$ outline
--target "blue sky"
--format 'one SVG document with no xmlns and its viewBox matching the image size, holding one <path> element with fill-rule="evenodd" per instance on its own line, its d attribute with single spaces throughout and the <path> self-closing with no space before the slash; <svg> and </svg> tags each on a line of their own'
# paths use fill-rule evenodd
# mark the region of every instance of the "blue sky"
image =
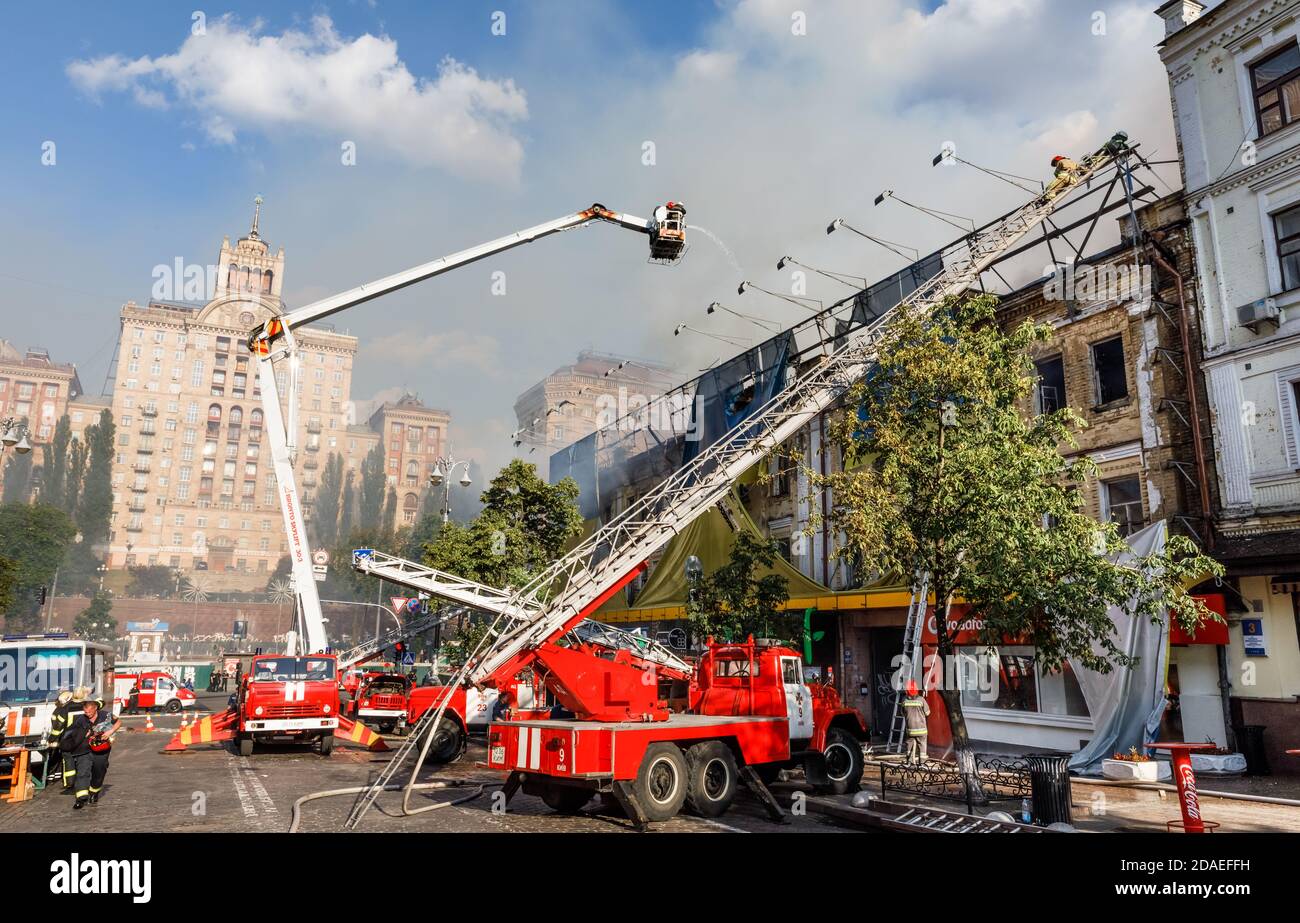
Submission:
<svg viewBox="0 0 1300 923">
<path fill-rule="evenodd" d="M 456 444 L 492 467 L 509 458 L 514 397 L 584 347 L 675 361 L 686 375 L 719 357 L 717 342 L 671 337 L 681 320 L 735 334 L 703 307 L 734 292 L 740 277 L 779 286 L 773 264 L 784 252 L 872 278 L 898 268 L 892 258 L 824 235 L 826 220 L 839 214 L 923 249 L 946 240 L 947 232 L 913 216 L 872 210 L 871 198 L 886 186 L 945 209 L 985 218 L 1013 203 L 1015 191 L 929 166 L 929 157 L 947 139 L 975 161 L 1039 176 L 1050 153 L 1089 149 L 1116 128 L 1127 128 L 1166 156 L 1173 152 L 1164 75 L 1153 47 L 1162 32 L 1150 4 L 1064 0 L 766 0 L 377 3 L 239 4 L 208 8 L 206 45 L 192 40 L 190 10 L 166 3 L 25 5 L 8 10 L 0 72 L 0 210 L 0 336 L 78 364 L 88 392 L 100 391 L 124 299 L 147 300 L 156 264 L 214 262 L 222 236 L 246 231 L 254 194 L 266 197 L 262 235 L 286 251 L 286 299 L 295 305 L 593 202 L 641 214 L 666 198 L 681 198 L 728 250 L 699 237 L 682 265 L 671 271 L 645 266 L 641 243 L 602 227 L 542 243 L 338 316 L 337 325 L 362 337 L 353 397 L 405 386 L 452 412 Z M 352 81 L 320 80 L 331 53 L 356 66 Z M 496 268 L 508 272 L 509 295 L 491 297 L 486 277 Z M 340 165 L 340 140 L 356 141 L 357 164 Z M 1104 37 L 1089 30 L 1096 9 L 1109 15 Z M 491 34 L 491 14 L 506 11 L 506 35 Z M 794 322 L 789 306 L 767 304 L 767 315 Z M 57 164 L 41 165 L 44 142 L 56 143 Z M 793 35 L 790 17 L 806 10 L 806 33 Z M 237 80 L 259 89 L 229 99 Z M 657 146 L 653 165 L 642 159 L 646 140 Z"/>
</svg>

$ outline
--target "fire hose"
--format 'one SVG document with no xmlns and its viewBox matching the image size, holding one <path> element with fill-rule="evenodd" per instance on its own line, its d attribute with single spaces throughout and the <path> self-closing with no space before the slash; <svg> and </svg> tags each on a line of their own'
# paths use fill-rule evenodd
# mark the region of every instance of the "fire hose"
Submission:
<svg viewBox="0 0 1300 923">
<path fill-rule="evenodd" d="M 396 784 L 384 786 L 383 791 L 421 791 L 446 789 L 474 785 L 476 789 L 471 793 L 419 809 L 423 811 L 450 807 L 471 801 L 481 796 L 487 787 L 505 784 L 498 781 L 478 781 L 458 780 L 432 780 L 424 783 L 412 784 Z M 369 791 L 370 786 L 356 786 L 308 793 L 294 802 L 291 811 L 291 822 L 287 833 L 297 833 L 302 817 L 301 807 L 308 802 L 336 796 L 360 794 Z"/>
</svg>

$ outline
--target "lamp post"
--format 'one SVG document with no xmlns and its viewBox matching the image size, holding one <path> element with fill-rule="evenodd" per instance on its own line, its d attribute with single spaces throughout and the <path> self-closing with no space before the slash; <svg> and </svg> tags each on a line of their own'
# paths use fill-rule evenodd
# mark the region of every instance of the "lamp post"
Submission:
<svg viewBox="0 0 1300 923">
<path fill-rule="evenodd" d="M 29 429 L 25 421 L 12 417 L 0 422 L 0 446 L 5 449 L 12 448 L 19 454 L 24 455 L 32 452 L 32 446 L 29 437 Z"/>
<path fill-rule="evenodd" d="M 431 488 L 443 487 L 442 512 L 442 521 L 444 525 L 450 520 L 450 490 L 452 477 L 457 467 L 464 467 L 463 472 L 458 482 L 462 487 L 467 488 L 473 484 L 469 474 L 469 461 L 457 461 L 450 455 L 445 457 L 441 456 L 436 458 L 434 470 L 429 477 L 429 484 Z"/>
</svg>

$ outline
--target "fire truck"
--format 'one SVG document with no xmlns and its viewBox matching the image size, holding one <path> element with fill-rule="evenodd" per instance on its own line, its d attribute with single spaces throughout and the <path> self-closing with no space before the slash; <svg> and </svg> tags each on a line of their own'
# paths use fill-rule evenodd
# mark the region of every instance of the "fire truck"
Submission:
<svg viewBox="0 0 1300 923">
<path fill-rule="evenodd" d="M 298 655 L 262 655 L 253 658 L 249 672 L 242 679 L 236 694 L 237 723 L 234 730 L 234 737 L 240 756 L 252 755 L 255 742 L 275 741 L 305 743 L 317 746 L 322 756 L 332 752 L 335 731 L 339 726 L 339 689 L 336 658 L 329 654 Z"/>
<path fill-rule="evenodd" d="M 599 204 L 458 252 L 272 317 L 248 333 L 247 342 L 256 362 L 264 417 L 264 433 L 277 483 L 291 567 L 297 629 L 287 632 L 285 657 L 311 659 L 330 652 L 315 576 L 304 516 L 293 469 L 297 451 L 299 401 L 281 402 L 275 364 L 281 360 L 287 368 L 288 395 L 299 393 L 302 360 L 293 331 L 364 302 L 527 243 L 594 223 L 606 223 L 648 235 L 651 261 L 676 262 L 685 249 L 685 208 L 678 202 L 657 206 L 649 220 L 613 211 Z M 233 708 L 182 730 L 164 749 L 182 750 L 194 743 L 237 738 L 241 752 L 251 749 L 254 732 L 265 730 L 266 717 L 250 712 L 254 701 L 265 710 L 277 695 L 290 704 L 302 681 L 268 680 L 275 688 L 245 679 Z M 338 679 L 330 672 L 335 684 L 332 718 L 319 714 L 273 720 L 334 722 L 339 736 L 378 749 L 386 749 L 380 737 L 338 713 Z M 379 638 L 350 650 L 342 664 L 344 668 L 364 660 L 417 628 L 409 623 L 392 638 Z M 275 729 L 307 733 L 306 727 L 283 727 Z M 328 753 L 331 745 L 322 741 L 321 752 Z M 312 725 L 313 734 L 325 724 Z"/>
<path fill-rule="evenodd" d="M 172 714 L 197 705 L 195 693 L 181 684 L 174 676 L 167 672 L 147 670 L 119 671 L 114 674 L 113 687 L 113 698 L 116 705 L 124 709 L 129 703 L 130 691 L 133 687 L 138 690 L 137 707 L 147 711 L 162 710 Z"/>
<path fill-rule="evenodd" d="M 673 816 L 686 802 L 703 814 L 725 811 L 738 781 L 750 789 L 776 820 L 784 815 L 763 781 L 784 766 L 801 764 L 813 785 L 834 790 L 852 789 L 861 773 L 862 719 L 842 706 L 833 688 L 805 684 L 799 654 L 778 644 L 710 642 L 695 671 L 689 709 L 674 713 L 659 694 L 656 665 L 638 661 L 632 650 L 599 650 L 574 634 L 608 600 L 647 570 L 648 564 L 682 529 L 726 499 L 732 484 L 843 399 L 851 387 L 873 369 L 880 334 L 897 306 L 864 317 L 861 327 L 831 342 L 820 340 L 820 355 L 804 364 L 779 393 L 750 410 L 727 431 L 521 586 L 493 592 L 452 575 L 425 574 L 420 589 L 435 597 L 455 600 L 497 614 L 492 627 L 437 705 L 354 805 L 346 825 L 354 827 L 420 742 L 422 758 L 461 688 L 499 688 L 527 669 L 544 678 L 546 688 L 572 718 L 515 710 L 489 727 L 488 765 L 509 773 L 503 790 L 507 800 L 520 789 L 536 792 L 558 810 L 578 810 L 597 792 L 611 797 L 638 826 Z M 1073 163 L 1071 182 L 1053 196 L 1039 196 L 976 230 L 943 257 L 941 269 L 903 298 L 898 306 L 924 317 L 979 284 L 985 274 L 1077 190 L 1112 170 L 1116 182 L 1125 177 L 1132 148 L 1119 132 L 1101 148 Z"/>
<path fill-rule="evenodd" d="M 355 694 L 352 717 L 378 729 L 382 733 L 395 733 L 399 736 L 404 736 L 408 728 L 408 717 L 412 684 L 409 678 L 402 674 L 375 670 L 363 676 Z"/>
</svg>

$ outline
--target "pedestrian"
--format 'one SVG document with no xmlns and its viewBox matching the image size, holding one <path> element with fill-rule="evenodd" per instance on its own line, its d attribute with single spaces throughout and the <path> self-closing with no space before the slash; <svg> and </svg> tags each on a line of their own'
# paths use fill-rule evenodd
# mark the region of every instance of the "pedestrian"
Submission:
<svg viewBox="0 0 1300 923">
<path fill-rule="evenodd" d="M 80 809 L 89 804 L 97 804 L 108 768 L 112 737 L 121 728 L 121 723 L 104 705 L 103 700 L 88 695 L 84 697 L 82 714 L 78 716 L 65 734 L 74 735 L 68 748 L 72 754 L 76 772 L 74 809 Z"/>
<path fill-rule="evenodd" d="M 905 764 L 923 765 L 927 758 L 927 742 L 928 734 L 927 719 L 930 713 L 929 705 L 921 695 L 915 680 L 908 680 L 906 688 L 906 696 L 902 704 L 905 718 L 906 739 Z"/>
<path fill-rule="evenodd" d="M 137 681 L 133 683 L 128 693 L 127 713 L 133 715 L 138 714 L 139 706 L 139 690 Z"/>
<path fill-rule="evenodd" d="M 57 758 L 59 762 L 59 770 L 63 794 L 72 791 L 73 777 L 71 761 L 59 746 L 62 735 L 67 729 L 73 718 L 72 690 L 59 691 L 54 709 L 51 714 L 51 726 L 48 739 L 50 747 L 47 758 L 51 761 Z M 46 782 L 50 782 L 48 766 L 46 770 L 47 775 Z"/>
</svg>

